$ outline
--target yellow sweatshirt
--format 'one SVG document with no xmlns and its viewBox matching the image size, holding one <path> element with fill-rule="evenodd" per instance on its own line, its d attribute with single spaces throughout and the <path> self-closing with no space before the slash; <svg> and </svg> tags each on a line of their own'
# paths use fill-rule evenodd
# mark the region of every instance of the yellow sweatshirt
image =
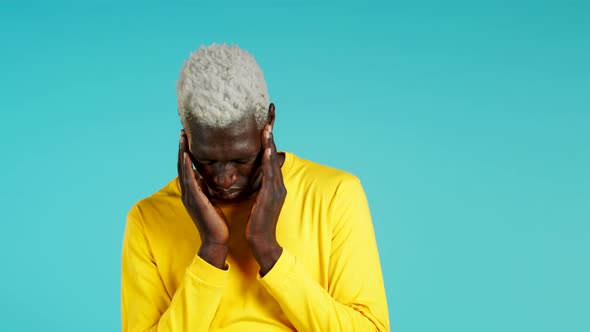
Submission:
<svg viewBox="0 0 590 332">
<path fill-rule="evenodd" d="M 245 225 L 253 200 L 221 207 L 230 224 L 230 243 L 226 270 L 220 270 L 208 264 L 196 254 L 200 245 L 200 239 L 196 227 L 181 202 L 178 178 L 172 181 L 153 195 L 140 201 L 133 206 L 128 215 L 122 253 L 122 323 L 124 332 L 155 331 L 161 332 L 240 331 L 389 331 L 389 319 L 381 268 L 370 214 L 365 194 L 358 179 L 348 173 L 302 159 L 290 153 L 285 153 L 286 157 L 282 169 L 285 185 L 288 193 L 278 221 L 277 238 L 284 251 L 273 267 L 262 279 L 258 273 L 259 267 L 245 241 Z"/>
</svg>

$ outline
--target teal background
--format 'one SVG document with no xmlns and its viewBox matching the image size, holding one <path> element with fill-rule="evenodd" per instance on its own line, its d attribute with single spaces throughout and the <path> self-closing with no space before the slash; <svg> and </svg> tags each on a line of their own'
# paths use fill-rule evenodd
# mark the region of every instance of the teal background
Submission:
<svg viewBox="0 0 590 332">
<path fill-rule="evenodd" d="M 241 1 L 3 1 L 0 7 L 0 139 L 1 149 L 0 314 L 2 331 L 120 331 L 120 253 L 126 213 L 133 203 L 155 191 L 175 176 L 179 122 L 176 111 L 175 84 L 182 62 L 195 47 L 213 42 L 234 42 L 249 50 L 263 67 L 277 112 L 276 135 L 279 147 L 307 158 L 352 172 L 361 178 L 370 201 L 387 290 L 392 331 L 590 331 L 590 3 L 586 1 L 409 1 L 369 2 Z"/>
</svg>

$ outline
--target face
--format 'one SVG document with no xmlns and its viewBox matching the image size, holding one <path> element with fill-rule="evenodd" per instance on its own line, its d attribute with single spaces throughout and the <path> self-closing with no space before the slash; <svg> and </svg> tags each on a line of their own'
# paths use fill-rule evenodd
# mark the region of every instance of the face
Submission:
<svg viewBox="0 0 590 332">
<path fill-rule="evenodd" d="M 262 129 L 259 129 L 253 116 L 229 127 L 221 129 L 215 129 L 202 126 L 196 123 L 192 123 L 185 127 L 189 140 L 189 148 L 195 167 L 206 183 L 209 188 L 209 193 L 211 198 L 223 201 L 230 201 L 247 197 L 257 191 L 260 185 L 261 177 L 261 139 Z"/>
</svg>

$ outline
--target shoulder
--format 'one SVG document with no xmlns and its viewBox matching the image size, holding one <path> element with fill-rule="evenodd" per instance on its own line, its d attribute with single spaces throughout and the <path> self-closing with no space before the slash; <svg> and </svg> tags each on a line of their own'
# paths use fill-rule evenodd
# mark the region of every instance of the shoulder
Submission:
<svg viewBox="0 0 590 332">
<path fill-rule="evenodd" d="M 291 153 L 286 152 L 286 159 L 285 164 L 286 168 L 284 171 L 286 184 L 298 189 L 318 191 L 330 196 L 349 192 L 352 190 L 357 191 L 362 189 L 361 183 L 358 177 L 353 174 L 343 170 L 301 158 Z"/>
<path fill-rule="evenodd" d="M 128 213 L 128 221 L 133 220 L 141 223 L 149 217 L 156 215 L 163 214 L 168 209 L 174 208 L 180 201 L 180 190 L 178 180 L 176 177 L 164 186 L 152 194 L 136 202 L 131 208 Z"/>
<path fill-rule="evenodd" d="M 174 178 L 163 187 L 147 197 L 140 200 L 133 205 L 127 215 L 126 228 L 126 236 L 131 242 L 139 240 L 143 242 L 149 243 L 154 253 L 164 251 L 171 246 L 187 239 L 195 236 L 196 229 L 182 202 L 180 195 L 180 190 L 177 178 Z"/>
<path fill-rule="evenodd" d="M 314 215 L 320 220 L 327 220 L 327 225 L 331 225 L 335 231 L 346 225 L 351 226 L 357 223 L 363 224 L 371 220 L 367 199 L 364 190 L 358 177 L 346 171 L 300 158 L 292 154 L 287 153 L 287 161 L 291 158 L 291 165 L 287 164 L 287 168 L 284 170 L 289 212 L 300 210 L 314 211 Z"/>
</svg>

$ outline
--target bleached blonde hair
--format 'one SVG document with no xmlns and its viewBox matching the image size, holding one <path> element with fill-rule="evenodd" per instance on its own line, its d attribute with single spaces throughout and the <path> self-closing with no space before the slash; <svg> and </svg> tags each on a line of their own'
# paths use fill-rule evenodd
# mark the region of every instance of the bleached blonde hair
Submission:
<svg viewBox="0 0 590 332">
<path fill-rule="evenodd" d="M 259 128 L 262 128 L 268 119 L 269 96 L 263 73 L 252 55 L 235 45 L 213 44 L 209 46 L 202 46 L 191 54 L 181 70 L 177 86 L 178 111 L 183 125 L 187 125 L 190 121 L 197 121 L 199 124 L 214 128 L 224 128 L 244 120 L 247 116 L 254 115 Z"/>
</svg>

